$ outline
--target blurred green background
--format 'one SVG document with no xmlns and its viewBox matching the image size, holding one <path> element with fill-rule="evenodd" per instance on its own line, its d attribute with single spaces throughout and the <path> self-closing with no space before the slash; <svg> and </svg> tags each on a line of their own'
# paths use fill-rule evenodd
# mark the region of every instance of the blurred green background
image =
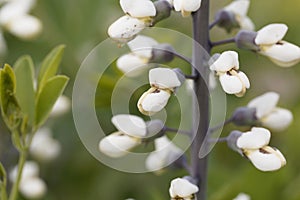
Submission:
<svg viewBox="0 0 300 200">
<path fill-rule="evenodd" d="M 208 188 L 209 200 L 230 200 L 241 192 L 247 193 L 255 200 L 300 200 L 300 144 L 300 88 L 300 64 L 287 69 L 276 66 L 267 59 L 251 52 L 239 50 L 240 54 L 241 69 L 249 76 L 251 83 L 251 88 L 246 94 L 244 98 L 237 98 L 233 96 L 228 96 L 227 101 L 228 116 L 235 107 L 245 105 L 250 99 L 267 91 L 275 91 L 281 94 L 279 106 L 290 108 L 294 115 L 294 122 L 287 131 L 273 134 L 271 145 L 279 148 L 287 158 L 287 166 L 277 172 L 265 173 L 258 171 L 246 160 L 236 153 L 227 148 L 226 144 L 220 144 L 215 147 L 210 156 Z M 56 138 L 61 142 L 63 149 L 59 158 L 48 164 L 41 164 L 41 176 L 47 182 L 48 190 L 45 200 L 60 200 L 64 199 L 80 200 L 84 199 L 89 200 L 99 199 L 114 200 L 121 200 L 131 197 L 137 200 L 164 200 L 169 199 L 168 194 L 169 183 L 172 178 L 185 175 L 185 171 L 169 171 L 159 176 L 150 173 L 144 174 L 131 174 L 119 172 L 104 165 L 90 155 L 82 144 L 76 132 L 71 112 L 66 115 L 57 119 L 48 121 L 48 126 L 52 127 Z M 60 73 L 70 76 L 71 80 L 65 92 L 71 98 L 73 82 L 80 64 L 90 51 L 99 43 L 107 38 L 107 27 L 116 19 L 123 14 L 117 0 L 40 0 L 32 13 L 40 18 L 44 25 L 43 32 L 40 37 L 31 42 L 25 42 L 5 33 L 9 53 L 1 60 L 1 64 L 6 63 L 13 64 L 18 57 L 24 54 L 30 54 L 37 65 L 52 48 L 59 44 L 66 44 L 66 49 Z M 284 40 L 300 45 L 300 35 L 299 0 L 263 0 L 265 1 L 251 1 L 249 15 L 256 24 L 257 29 L 269 23 L 278 22 L 286 23 L 290 28 Z M 121 75 L 113 65 L 101 82 L 96 99 L 96 108 L 101 119 L 101 123 L 108 134 L 115 129 L 110 122 L 111 115 L 110 104 L 110 94 L 116 81 Z M 172 29 L 191 35 L 191 19 L 182 19 L 178 13 L 172 13 L 172 17 L 156 25 Z M 16 164 L 16 154 L 11 148 L 4 124 L 1 123 L 0 157 L 10 166 Z M 213 28 L 211 36 L 212 40 L 217 40 L 231 36 L 218 28 Z M 212 0 L 211 17 L 219 8 L 231 2 L 222 0 Z M 228 45 L 213 49 L 214 53 L 229 49 L 235 49 L 234 45 Z M 244 128 L 229 126 L 224 129 L 223 135 L 234 129 L 247 130 Z M 137 113 L 135 106 L 137 99 L 133 99 L 131 105 L 127 105 L 133 113 Z M 175 123 L 177 116 L 168 119 L 169 124 Z M 157 35 L 156 39 L 160 41 L 161 36 Z M 2 155 L 13 155 L 8 158 Z M 169 108 L 175 107 L 170 104 Z"/>
</svg>

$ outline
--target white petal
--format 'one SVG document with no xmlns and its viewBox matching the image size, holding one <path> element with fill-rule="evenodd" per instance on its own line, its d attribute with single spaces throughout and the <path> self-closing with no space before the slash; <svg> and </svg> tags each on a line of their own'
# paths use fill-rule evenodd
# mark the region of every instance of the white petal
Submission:
<svg viewBox="0 0 300 200">
<path fill-rule="evenodd" d="M 133 39 L 139 32 L 143 30 L 146 26 L 145 22 L 136 18 L 131 17 L 127 15 L 122 17 L 121 17 L 112 24 L 111 25 L 108 30 L 108 34 L 111 38 L 120 42 L 123 43 L 127 42 Z"/>
<path fill-rule="evenodd" d="M 180 10 L 189 11 L 187 12 L 192 12 L 196 11 L 200 8 L 201 4 L 201 0 L 183 0 L 182 5 L 182 9 Z"/>
<path fill-rule="evenodd" d="M 147 64 L 148 60 L 140 57 L 140 56 L 130 53 L 132 54 L 126 54 L 122 56 L 118 59 L 116 64 L 117 64 L 118 69 L 119 69 L 126 75 L 124 76 L 133 77 L 140 75 L 141 72 L 149 66 L 145 65 Z"/>
<path fill-rule="evenodd" d="M 227 51 L 223 52 L 213 64 L 213 65 L 210 66 L 210 69 L 219 72 L 226 72 L 232 69 L 232 68 L 237 69 L 239 69 L 239 65 L 238 56 L 237 52 L 233 51 Z"/>
<path fill-rule="evenodd" d="M 145 164 L 146 168 L 150 171 L 156 171 L 160 170 L 164 168 L 166 163 L 165 164 L 165 160 L 164 157 L 161 157 L 161 154 L 157 153 L 159 152 L 154 151 L 153 153 L 152 151 L 146 159 Z"/>
<path fill-rule="evenodd" d="M 38 199 L 42 198 L 45 194 L 47 189 L 46 186 L 45 182 L 41 179 L 37 177 L 31 177 L 31 178 L 23 180 L 20 183 L 19 189 L 21 194 L 25 197 L 29 199 Z"/>
<path fill-rule="evenodd" d="M 275 108 L 265 117 L 261 120 L 263 125 L 264 126 L 277 131 L 282 131 L 288 127 L 291 123 L 293 119 L 293 115 L 292 114 L 289 110 L 281 108 Z"/>
<path fill-rule="evenodd" d="M 241 18 L 239 21 L 240 28 L 244 30 L 248 30 L 253 31 L 255 30 L 255 26 L 251 19 L 249 17 L 245 16 L 246 17 Z"/>
<path fill-rule="evenodd" d="M 39 172 L 39 167 L 37 163 L 33 161 L 26 161 L 24 165 L 23 171 L 22 174 L 21 180 L 26 179 L 32 177 L 38 176 Z M 15 182 L 17 177 L 18 167 L 19 166 L 15 166 L 11 171 L 10 170 L 9 177 L 12 182 Z"/>
<path fill-rule="evenodd" d="M 261 47 L 261 51 L 258 52 L 266 56 L 267 56 L 277 64 L 284 67 L 289 67 L 295 64 L 300 61 L 300 48 L 297 46 L 288 42 L 282 41 L 280 41 L 280 42 L 271 46 Z"/>
<path fill-rule="evenodd" d="M 238 74 L 237 74 L 241 81 L 247 89 L 250 88 L 250 82 L 247 76 L 244 72 L 240 71 L 239 70 Z"/>
<path fill-rule="evenodd" d="M 57 117 L 66 113 L 70 110 L 71 106 L 71 102 L 69 98 L 67 96 L 63 95 L 61 95 L 57 100 L 54 105 L 50 114 L 51 117 Z"/>
<path fill-rule="evenodd" d="M 216 88 L 217 84 L 216 77 L 215 78 L 215 74 L 212 70 L 209 75 L 209 89 L 211 89 L 211 90 Z M 193 88 L 191 86 L 188 88 Z M 193 81 L 192 82 L 193 84 Z"/>
<path fill-rule="evenodd" d="M 246 16 L 246 14 L 247 14 L 250 3 L 250 1 L 248 0 L 236 0 L 234 1 L 230 4 L 228 6 L 224 7 L 224 10 L 231 12 L 232 12 L 236 15 L 242 16 Z"/>
<path fill-rule="evenodd" d="M 237 197 L 232 200 L 251 200 L 250 196 L 244 193 L 240 193 Z"/>
<path fill-rule="evenodd" d="M 140 140 L 136 138 L 132 137 L 121 132 L 117 132 L 110 134 L 111 135 L 105 137 L 100 141 L 99 145 L 99 149 L 100 151 L 108 156 L 115 158 L 121 157 L 129 153 L 128 151 L 136 146 L 140 144 Z"/>
<path fill-rule="evenodd" d="M 134 115 L 125 114 L 121 114 L 119 115 L 113 116 L 112 120 L 111 120 L 115 127 L 120 131 L 131 136 L 136 137 L 145 137 L 146 135 L 146 124 L 143 119 L 139 117 Z"/>
<path fill-rule="evenodd" d="M 182 7 L 183 0 L 173 0 L 173 4 L 175 11 L 181 11 Z"/>
<path fill-rule="evenodd" d="M 162 110 L 167 104 L 168 101 L 170 97 L 170 93 L 169 91 L 161 90 L 153 87 L 151 88 L 141 96 L 138 102 L 138 107 L 139 111 L 146 115 L 151 115 Z"/>
<path fill-rule="evenodd" d="M 255 127 L 251 129 L 251 131 L 243 133 L 237 140 L 237 146 L 242 149 L 258 149 L 263 147 L 264 146 L 268 145 L 271 137 L 271 134 L 269 130 L 262 128 L 257 128 Z"/>
<path fill-rule="evenodd" d="M 177 178 L 171 181 L 171 185 L 169 189 L 169 193 L 172 198 L 178 197 L 185 198 L 191 197 L 191 196 L 199 191 L 199 189 L 198 187 L 187 180 L 182 178 Z"/>
<path fill-rule="evenodd" d="M 261 95 L 259 96 L 250 101 L 247 106 L 251 108 L 256 108 L 256 115 L 258 119 L 259 119 L 268 114 L 275 108 L 278 102 L 279 98 L 279 94 L 274 92 L 268 92 Z"/>
<path fill-rule="evenodd" d="M 150 37 L 139 35 L 131 41 L 127 43 L 127 44 L 131 50 L 134 54 L 150 59 L 152 56 L 152 47 L 158 44 L 158 42 L 152 38 Z"/>
<path fill-rule="evenodd" d="M 124 12 L 124 13 L 128 14 L 132 17 L 140 18 L 154 16 L 156 15 L 156 10 L 154 5 L 152 1 L 148 0 L 120 0 L 120 4 L 122 9 Z"/>
<path fill-rule="evenodd" d="M 40 21 L 40 20 L 35 17 L 28 15 L 23 15 L 9 21 L 5 26 L 6 29 L 12 34 L 22 39 L 26 40 L 31 39 L 37 36 L 42 30 L 42 25 Z"/>
<path fill-rule="evenodd" d="M 258 150 L 250 151 L 246 153 L 247 156 L 256 168 L 262 171 L 274 171 L 279 169 L 285 165 L 286 163 L 286 161 L 284 157 L 280 151 L 271 147 L 267 146 L 264 147 Z"/>
<path fill-rule="evenodd" d="M 269 24 L 258 31 L 255 39 L 255 43 L 258 45 L 276 44 L 278 42 L 283 39 L 288 29 L 287 25 L 283 24 Z"/>
<path fill-rule="evenodd" d="M 244 85 L 243 84 L 241 81 L 241 79 L 236 76 L 232 75 L 224 74 L 219 77 L 219 78 L 221 85 L 224 91 L 229 94 L 238 94 L 242 92 L 243 90 Z"/>
<path fill-rule="evenodd" d="M 167 68 L 154 68 L 149 71 L 149 81 L 151 85 L 151 86 L 155 86 L 161 89 L 170 89 L 178 87 L 181 85 L 181 82 L 177 75 L 177 73 L 171 69 Z"/>
</svg>

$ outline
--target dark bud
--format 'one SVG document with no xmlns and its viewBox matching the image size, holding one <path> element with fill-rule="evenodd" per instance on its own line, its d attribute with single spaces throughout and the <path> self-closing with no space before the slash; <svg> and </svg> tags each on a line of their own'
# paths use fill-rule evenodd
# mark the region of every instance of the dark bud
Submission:
<svg viewBox="0 0 300 200">
<path fill-rule="evenodd" d="M 225 29 L 229 34 L 233 29 L 238 28 L 240 27 L 238 21 L 237 21 L 235 16 L 234 13 L 226 11 L 227 10 L 221 10 L 216 14 L 215 18 L 217 22 L 218 20 L 218 26 Z"/>
<path fill-rule="evenodd" d="M 154 5 L 156 9 L 156 15 L 157 16 L 153 17 L 152 23 L 151 25 L 153 26 L 158 22 L 164 19 L 169 17 L 171 13 L 172 9 L 172 5 L 170 5 L 170 3 L 164 0 L 159 0 L 154 2 Z"/>
<path fill-rule="evenodd" d="M 243 154 L 243 153 L 241 149 L 237 147 L 237 141 L 238 139 L 243 133 L 239 131 L 235 130 L 236 131 L 232 131 L 227 138 L 227 143 L 228 147 L 237 152 L 241 154 L 242 156 Z"/>
<path fill-rule="evenodd" d="M 175 50 L 174 49 L 170 44 L 162 43 L 163 44 L 159 44 L 152 47 L 152 56 L 149 62 L 160 63 L 167 63 L 173 60 L 174 58 L 174 54 Z"/>
<path fill-rule="evenodd" d="M 235 38 L 235 42 L 238 48 L 243 49 L 257 51 L 259 51 L 259 46 L 255 44 L 255 39 L 257 35 L 257 32 L 245 30 L 240 30 L 242 31 L 239 31 Z"/>
<path fill-rule="evenodd" d="M 232 116 L 232 121 L 235 125 L 242 126 L 251 126 L 257 124 L 256 110 L 255 108 L 243 107 L 238 107 L 234 112 Z"/>
</svg>

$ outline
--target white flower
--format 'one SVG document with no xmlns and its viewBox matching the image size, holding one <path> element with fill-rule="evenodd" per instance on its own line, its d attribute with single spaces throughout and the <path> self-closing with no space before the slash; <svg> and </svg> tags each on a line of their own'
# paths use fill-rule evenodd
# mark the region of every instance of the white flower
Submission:
<svg viewBox="0 0 300 200">
<path fill-rule="evenodd" d="M 280 151 L 272 147 L 267 146 L 270 141 L 271 133 L 267 129 L 254 127 L 249 131 L 244 133 L 238 138 L 236 142 L 236 146 L 241 149 L 243 153 L 252 163 L 256 168 L 262 171 L 271 171 L 278 170 L 286 164 L 286 160 Z"/>
<path fill-rule="evenodd" d="M 236 52 L 232 51 L 224 51 L 219 57 L 210 67 L 210 69 L 216 72 L 217 76 L 219 76 L 219 79 L 222 87 L 225 92 L 229 94 L 234 94 L 239 97 L 243 96 L 248 88 L 250 87 L 250 83 L 248 78 L 245 73 L 239 71 L 239 66 L 238 55 Z"/>
<path fill-rule="evenodd" d="M 194 198 L 194 194 L 198 192 L 199 190 L 199 188 L 198 187 L 187 180 L 183 178 L 177 178 L 171 181 L 171 185 L 169 189 L 169 193 L 172 199 L 178 199 L 189 200 Z"/>
<path fill-rule="evenodd" d="M 149 72 L 149 80 L 151 87 L 150 89 L 141 96 L 137 104 L 140 111 L 142 113 L 146 115 L 152 115 L 157 112 L 158 112 L 163 109 L 166 105 L 173 91 L 182 84 L 184 77 L 181 77 L 180 74 L 171 69 L 167 68 L 154 68 L 156 69 L 151 69 Z"/>
<path fill-rule="evenodd" d="M 255 98 L 249 102 L 247 106 L 251 108 L 255 108 L 256 110 L 256 115 L 257 119 L 261 122 L 262 125 L 273 130 L 279 131 L 283 131 L 285 129 L 289 126 L 293 119 L 293 117 L 292 113 L 288 110 L 283 108 L 277 107 L 276 106 L 278 102 L 279 98 L 279 94 L 278 94 L 274 92 L 268 92 L 264 94 Z"/>
<path fill-rule="evenodd" d="M 250 0 L 234 0 L 232 3 L 225 7 L 224 8 L 225 11 L 233 13 L 237 22 L 241 29 L 248 30 L 254 30 L 255 27 L 252 21 L 251 20 L 247 15 L 250 3 Z"/>
<path fill-rule="evenodd" d="M 121 7 L 126 15 L 120 18 L 111 25 L 108 30 L 108 35 L 113 39 L 119 42 L 123 43 L 127 42 L 131 40 L 141 31 L 145 28 L 151 25 L 151 21 L 152 19 L 156 14 L 156 10 L 154 5 L 152 1 L 148 0 L 120 0 L 120 3 Z"/>
<path fill-rule="evenodd" d="M 54 105 L 50 114 L 51 117 L 56 117 L 64 114 L 69 111 L 71 106 L 71 102 L 69 98 L 67 96 L 63 95 L 59 97 Z"/>
<path fill-rule="evenodd" d="M 193 12 L 197 11 L 200 8 L 201 4 L 201 0 L 173 0 L 173 4 L 175 11 L 180 11 L 183 17 L 187 17 L 188 16 Z"/>
<path fill-rule="evenodd" d="M 105 137 L 100 141 L 99 146 L 99 150 L 108 156 L 116 158 L 126 155 L 128 151 L 141 143 L 141 139 L 146 136 L 147 132 L 145 123 L 143 119 L 137 116 L 131 115 L 125 115 L 117 115 L 112 118 L 112 122 L 118 131 L 111 134 Z"/>
<path fill-rule="evenodd" d="M 20 38 L 25 40 L 34 38 L 35 37 L 40 33 L 42 29 L 42 25 L 40 21 L 40 20 L 35 17 L 28 14 L 35 4 L 37 2 L 34 0 L 11 0 L 13 1 L 9 1 L 2 6 L 0 10 L 0 25 L 5 29 L 14 35 Z"/>
<path fill-rule="evenodd" d="M 239 195 L 232 200 L 251 200 L 250 196 L 244 193 L 239 193 L 241 194 L 237 194 Z"/>
<path fill-rule="evenodd" d="M 121 56 L 117 61 L 117 67 L 127 76 L 131 77 L 139 75 L 142 70 L 147 67 L 146 63 L 148 63 L 152 56 L 152 47 L 158 44 L 158 42 L 151 38 L 146 36 L 139 35 L 136 37 L 131 41 L 127 43 L 131 51 L 131 53 Z"/>
<path fill-rule="evenodd" d="M 39 160 L 44 161 L 50 161 L 54 159 L 58 156 L 61 151 L 61 147 L 60 143 L 56 140 L 52 138 L 52 134 L 50 129 L 46 128 L 40 128 L 35 134 L 32 141 L 30 148 L 30 152 L 32 156 Z"/>
<path fill-rule="evenodd" d="M 20 193 L 25 197 L 29 199 L 36 199 L 41 198 L 45 194 L 47 189 L 46 185 L 44 181 L 38 177 L 39 173 L 39 167 L 36 162 L 31 161 L 27 161 L 24 165 L 22 174 L 20 182 L 19 189 Z M 18 166 L 15 166 L 11 172 L 10 171 L 9 177 L 12 182 L 15 182 L 17 177 Z"/>
<path fill-rule="evenodd" d="M 286 33 L 288 29 L 288 27 L 284 24 L 269 24 L 258 31 L 255 40 L 256 45 L 258 45 L 260 49 L 258 52 L 263 55 L 267 56 L 268 58 L 276 64 L 283 67 L 289 67 L 296 64 L 300 61 L 300 48 L 297 46 L 286 41 L 282 40 Z"/>
<path fill-rule="evenodd" d="M 179 158 L 179 156 L 183 154 L 183 151 L 171 142 L 167 137 L 168 136 L 162 136 L 162 137 L 155 139 L 154 143 L 155 147 L 155 151 L 150 153 L 146 160 L 146 168 L 151 171 L 156 171 L 160 170 L 173 162 Z"/>
</svg>

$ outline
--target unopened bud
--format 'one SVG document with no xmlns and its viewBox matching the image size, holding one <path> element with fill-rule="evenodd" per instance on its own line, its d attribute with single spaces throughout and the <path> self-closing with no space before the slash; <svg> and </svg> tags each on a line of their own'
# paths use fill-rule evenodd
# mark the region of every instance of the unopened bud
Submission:
<svg viewBox="0 0 300 200">
<path fill-rule="evenodd" d="M 187 163 L 187 158 L 184 154 L 179 157 L 178 156 L 178 154 L 174 154 L 170 156 L 169 160 L 175 160 L 172 164 L 168 166 L 171 169 L 184 169 L 185 167 L 186 165 L 187 167 L 188 161 Z M 178 158 L 176 159 L 177 156 Z"/>
<path fill-rule="evenodd" d="M 227 143 L 228 147 L 229 147 L 233 150 L 241 154 L 242 156 L 243 154 L 243 153 L 241 149 L 237 146 L 237 141 L 239 137 L 243 134 L 242 132 L 238 131 L 234 130 L 236 131 L 232 131 L 227 138 Z"/>
<path fill-rule="evenodd" d="M 226 11 L 227 10 L 220 10 L 216 15 L 215 19 L 218 21 L 218 26 L 224 28 L 228 33 L 232 31 L 231 30 L 235 28 L 239 28 L 239 24 L 235 17 L 234 13 Z"/>
<path fill-rule="evenodd" d="M 256 113 L 256 108 L 244 107 L 238 107 L 234 112 L 232 116 L 232 122 L 236 125 L 241 126 L 254 125 L 256 124 L 258 119 L 257 120 Z"/>
<path fill-rule="evenodd" d="M 174 48 L 169 44 L 162 43 L 164 44 L 159 44 L 152 47 L 152 56 L 149 62 L 162 63 L 167 63 L 173 60 L 174 59 L 174 55 L 173 52 L 175 52 Z"/>
<path fill-rule="evenodd" d="M 243 49 L 257 51 L 259 50 L 259 46 L 255 44 L 255 39 L 257 35 L 257 32 L 245 30 L 240 30 L 242 31 L 239 31 L 235 38 L 235 41 L 238 48 Z"/>
<path fill-rule="evenodd" d="M 162 133 L 163 134 L 164 123 L 160 120 L 152 120 L 147 122 L 146 121 L 147 131 L 147 136 L 150 137 L 155 135 L 155 136 L 160 137 L 160 135 L 156 135 Z"/>
<path fill-rule="evenodd" d="M 156 9 L 156 14 L 154 18 L 153 16 L 152 26 L 153 26 L 158 22 L 164 19 L 169 17 L 171 13 L 172 9 L 172 5 L 170 5 L 170 3 L 168 1 L 164 0 L 158 0 L 160 1 L 156 1 L 155 0 L 154 5 Z"/>
</svg>

